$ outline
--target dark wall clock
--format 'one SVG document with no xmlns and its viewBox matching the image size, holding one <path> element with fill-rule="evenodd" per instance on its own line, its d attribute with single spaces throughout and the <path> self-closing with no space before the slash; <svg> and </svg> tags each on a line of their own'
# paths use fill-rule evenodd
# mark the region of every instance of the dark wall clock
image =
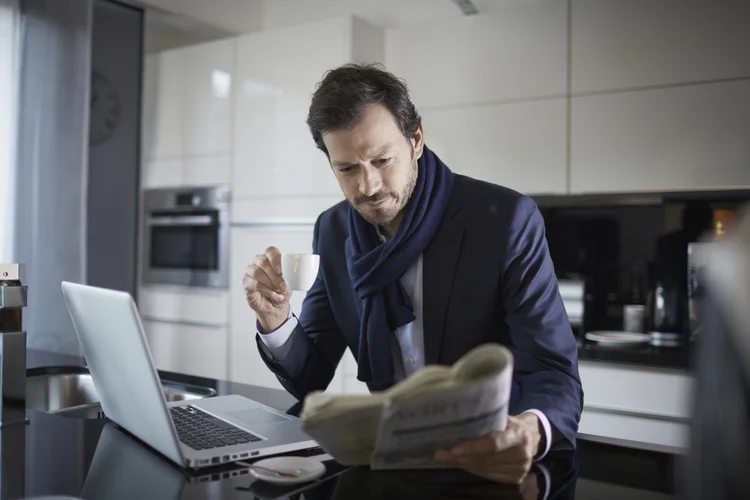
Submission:
<svg viewBox="0 0 750 500">
<path fill-rule="evenodd" d="M 92 74 L 90 104 L 90 142 L 93 144 L 101 144 L 107 141 L 114 133 L 119 123 L 121 114 L 121 104 L 119 94 L 111 81 L 104 75 L 94 70 Z"/>
</svg>

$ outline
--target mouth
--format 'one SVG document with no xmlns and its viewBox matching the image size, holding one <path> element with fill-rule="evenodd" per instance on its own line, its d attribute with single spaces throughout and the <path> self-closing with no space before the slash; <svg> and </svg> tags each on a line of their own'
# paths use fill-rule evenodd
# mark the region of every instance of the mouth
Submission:
<svg viewBox="0 0 750 500">
<path fill-rule="evenodd" d="M 388 198 L 381 198 L 380 200 L 374 201 L 370 201 L 366 202 L 366 204 L 371 206 L 376 207 L 380 206 L 384 204 L 388 201 Z"/>
</svg>

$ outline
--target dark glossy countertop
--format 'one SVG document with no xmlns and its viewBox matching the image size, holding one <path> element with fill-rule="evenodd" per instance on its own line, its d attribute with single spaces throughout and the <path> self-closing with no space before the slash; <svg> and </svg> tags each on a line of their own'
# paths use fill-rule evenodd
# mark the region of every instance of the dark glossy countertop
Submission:
<svg viewBox="0 0 750 500">
<path fill-rule="evenodd" d="M 505 498 L 594 499 L 646 493 L 651 498 L 672 498 L 673 482 L 667 471 L 671 469 L 671 457 L 652 453 L 628 451 L 596 444 L 579 443 L 578 452 L 553 452 L 533 467 L 533 472 L 520 487 L 491 483 L 459 471 L 400 471 L 374 472 L 364 467 L 348 468 L 326 460 L 327 473 L 320 480 L 303 486 L 282 488 L 255 480 L 242 467 L 229 465 L 194 473 L 184 472 L 106 419 L 79 419 L 28 411 L 29 422 L 25 425 L 9 426 L 2 429 L 2 470 L 0 499 L 54 495 L 66 495 L 89 499 L 282 499 L 366 499 Z M 219 394 L 241 394 L 292 414 L 299 407 L 291 396 L 279 390 L 164 372 L 162 378 L 173 382 L 215 388 Z M 38 373 L 41 367 L 82 365 L 80 358 L 29 350 L 27 366 Z"/>
<path fill-rule="evenodd" d="M 695 344 L 687 344 L 677 347 L 658 347 L 647 344 L 635 346 L 618 347 L 612 346 L 603 346 L 587 340 L 579 341 L 579 360 L 605 362 L 646 367 L 681 370 L 688 371 L 691 366 L 692 352 L 695 348 Z"/>
</svg>

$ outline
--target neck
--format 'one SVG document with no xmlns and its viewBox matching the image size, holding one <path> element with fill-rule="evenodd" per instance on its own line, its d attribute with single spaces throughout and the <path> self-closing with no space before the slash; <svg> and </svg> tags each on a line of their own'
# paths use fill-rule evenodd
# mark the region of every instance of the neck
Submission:
<svg viewBox="0 0 750 500">
<path fill-rule="evenodd" d="M 403 217 L 403 213 L 399 213 L 392 221 L 385 225 L 379 225 L 379 229 L 381 234 L 387 239 L 392 238 L 395 234 Z"/>
</svg>

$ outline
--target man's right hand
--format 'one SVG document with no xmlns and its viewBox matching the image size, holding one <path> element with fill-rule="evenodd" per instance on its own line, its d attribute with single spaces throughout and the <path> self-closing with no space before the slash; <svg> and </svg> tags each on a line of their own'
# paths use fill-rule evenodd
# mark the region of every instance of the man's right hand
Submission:
<svg viewBox="0 0 750 500">
<path fill-rule="evenodd" d="M 292 292 L 282 278 L 281 261 L 281 253 L 278 248 L 271 246 L 266 249 L 264 254 L 257 255 L 252 263 L 246 267 L 243 279 L 243 285 L 248 303 L 256 313 L 263 333 L 270 333 L 279 328 L 289 318 L 289 302 Z"/>
</svg>

